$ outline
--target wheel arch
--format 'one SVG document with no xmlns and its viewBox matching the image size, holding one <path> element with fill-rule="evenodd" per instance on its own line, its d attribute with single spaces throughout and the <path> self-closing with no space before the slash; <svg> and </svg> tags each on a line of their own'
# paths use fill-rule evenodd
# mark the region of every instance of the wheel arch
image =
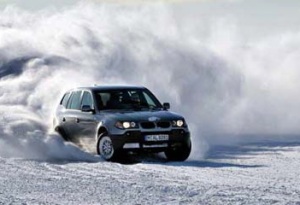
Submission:
<svg viewBox="0 0 300 205">
<path fill-rule="evenodd" d="M 97 130 L 96 136 L 96 140 L 98 140 L 100 135 L 104 133 L 108 133 L 108 129 L 106 127 L 102 126 L 100 126 Z"/>
<path fill-rule="evenodd" d="M 58 126 L 57 125 L 54 129 L 54 131 L 58 133 L 65 141 L 69 141 L 69 139 L 65 131 L 62 127 Z"/>
</svg>

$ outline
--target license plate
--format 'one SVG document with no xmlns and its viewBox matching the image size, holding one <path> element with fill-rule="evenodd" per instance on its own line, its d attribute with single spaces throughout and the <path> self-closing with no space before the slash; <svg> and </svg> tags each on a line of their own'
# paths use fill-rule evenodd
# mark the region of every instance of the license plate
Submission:
<svg viewBox="0 0 300 205">
<path fill-rule="evenodd" d="M 161 135 L 146 135 L 145 137 L 145 141 L 165 141 L 169 140 L 169 135 L 163 134 L 159 134 Z"/>
</svg>

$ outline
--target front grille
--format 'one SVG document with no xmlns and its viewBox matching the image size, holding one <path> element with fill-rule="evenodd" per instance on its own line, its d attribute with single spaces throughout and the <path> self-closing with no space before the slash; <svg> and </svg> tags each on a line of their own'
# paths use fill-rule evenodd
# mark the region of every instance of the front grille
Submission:
<svg viewBox="0 0 300 205">
<path fill-rule="evenodd" d="M 155 128 L 155 123 L 151 122 L 141 122 L 141 127 L 145 129 L 151 129 Z"/>
<path fill-rule="evenodd" d="M 157 127 L 160 128 L 167 128 L 171 127 L 171 122 L 167 121 L 160 121 L 158 122 L 141 122 L 140 124 L 143 129 L 153 129 Z"/>
<path fill-rule="evenodd" d="M 171 122 L 162 121 L 161 122 L 157 122 L 157 127 L 164 128 L 169 128 L 171 124 L 169 123 Z"/>
</svg>

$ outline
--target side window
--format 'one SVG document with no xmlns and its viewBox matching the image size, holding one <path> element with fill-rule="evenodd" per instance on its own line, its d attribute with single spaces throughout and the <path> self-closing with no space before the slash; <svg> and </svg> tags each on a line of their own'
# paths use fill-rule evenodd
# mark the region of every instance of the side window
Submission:
<svg viewBox="0 0 300 205">
<path fill-rule="evenodd" d="M 84 94 L 83 94 L 81 106 L 85 105 L 89 105 L 92 109 L 93 107 L 93 101 L 92 97 L 90 93 L 86 91 L 84 91 Z"/>
<path fill-rule="evenodd" d="M 156 107 L 155 102 L 151 99 L 147 93 L 143 92 L 144 97 L 148 105 L 151 106 Z"/>
<path fill-rule="evenodd" d="M 70 93 L 70 96 L 68 101 L 67 104 L 66 108 L 69 109 L 70 109 L 70 107 L 72 100 L 74 96 L 74 92 Z"/>
<path fill-rule="evenodd" d="M 70 109 L 78 109 L 79 111 L 80 107 L 80 101 L 81 93 L 83 92 L 79 91 L 74 91 L 76 92 L 73 92 L 68 103 L 67 108 Z"/>
<path fill-rule="evenodd" d="M 66 93 L 63 97 L 60 103 L 60 104 L 66 108 L 67 106 L 68 101 L 70 96 L 70 93 Z"/>
</svg>

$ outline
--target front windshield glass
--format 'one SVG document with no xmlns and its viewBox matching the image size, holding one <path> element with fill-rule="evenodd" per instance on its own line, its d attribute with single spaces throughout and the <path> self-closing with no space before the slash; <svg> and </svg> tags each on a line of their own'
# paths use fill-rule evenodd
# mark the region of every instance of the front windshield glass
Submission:
<svg viewBox="0 0 300 205">
<path fill-rule="evenodd" d="M 162 109 L 162 105 L 150 91 L 146 89 L 115 89 L 111 90 L 103 90 L 95 91 L 95 96 L 98 108 L 101 110 L 140 110 L 147 109 L 145 110 L 152 109 Z"/>
</svg>

